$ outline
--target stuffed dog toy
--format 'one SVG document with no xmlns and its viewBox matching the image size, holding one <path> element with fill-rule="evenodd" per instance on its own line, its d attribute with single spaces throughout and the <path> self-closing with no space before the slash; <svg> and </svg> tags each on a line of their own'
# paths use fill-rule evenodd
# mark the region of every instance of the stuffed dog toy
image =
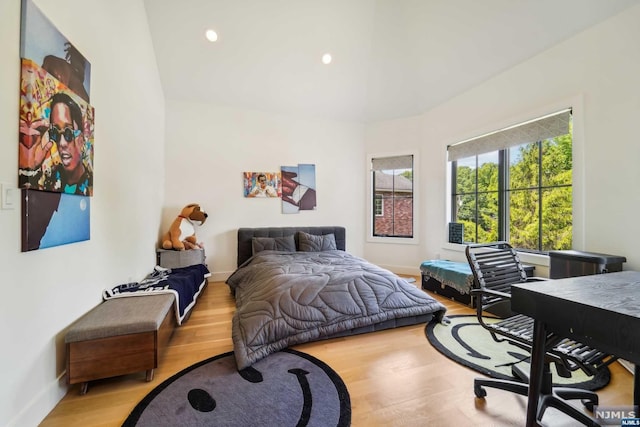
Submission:
<svg viewBox="0 0 640 427">
<path fill-rule="evenodd" d="M 208 216 L 206 212 L 202 210 L 198 204 L 192 203 L 184 207 L 179 215 L 172 223 L 168 232 L 163 235 L 162 242 L 162 248 L 166 249 L 181 250 L 199 248 L 203 246 L 197 242 L 195 232 L 196 226 L 202 225 Z"/>
</svg>

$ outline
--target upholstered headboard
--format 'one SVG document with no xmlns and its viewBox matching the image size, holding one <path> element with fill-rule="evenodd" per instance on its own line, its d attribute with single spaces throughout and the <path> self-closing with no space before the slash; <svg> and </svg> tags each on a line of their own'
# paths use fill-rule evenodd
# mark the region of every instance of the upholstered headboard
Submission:
<svg viewBox="0 0 640 427">
<path fill-rule="evenodd" d="M 274 227 L 252 228 L 242 228 L 238 229 L 237 264 L 239 266 L 252 256 L 252 237 L 280 237 L 293 235 L 295 239 L 297 248 L 299 243 L 297 232 L 300 231 L 315 235 L 324 235 L 333 233 L 335 237 L 337 249 L 345 251 L 346 247 L 346 231 L 344 227 L 338 226 L 316 226 L 302 227 Z"/>
</svg>

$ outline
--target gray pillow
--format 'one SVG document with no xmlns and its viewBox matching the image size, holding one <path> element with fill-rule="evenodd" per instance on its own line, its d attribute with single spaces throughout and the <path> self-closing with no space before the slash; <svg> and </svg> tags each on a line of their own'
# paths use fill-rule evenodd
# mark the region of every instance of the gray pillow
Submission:
<svg viewBox="0 0 640 427">
<path fill-rule="evenodd" d="M 336 250 L 337 248 L 335 237 L 336 236 L 332 233 L 324 235 L 315 235 L 309 234 L 301 231 L 298 232 L 299 250 L 307 252 L 316 252 L 332 250 Z"/>
<path fill-rule="evenodd" d="M 262 251 L 267 250 L 271 250 L 293 252 L 297 251 L 296 250 L 295 242 L 293 234 L 288 236 L 276 237 L 272 238 L 268 237 L 252 237 L 252 254 L 254 255 Z"/>
</svg>

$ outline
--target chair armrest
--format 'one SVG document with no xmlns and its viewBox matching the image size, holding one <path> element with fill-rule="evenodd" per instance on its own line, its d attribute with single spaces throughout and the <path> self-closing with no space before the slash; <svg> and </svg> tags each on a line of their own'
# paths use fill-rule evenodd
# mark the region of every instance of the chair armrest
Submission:
<svg viewBox="0 0 640 427">
<path fill-rule="evenodd" d="M 549 281 L 550 279 L 542 277 L 534 276 L 531 277 L 527 277 L 526 283 L 527 282 L 545 281 Z"/>
<path fill-rule="evenodd" d="M 484 289 L 472 289 L 471 292 L 472 294 L 483 295 L 487 295 L 504 298 L 505 299 L 510 299 L 511 295 L 508 293 L 503 292 L 494 290 Z"/>
</svg>

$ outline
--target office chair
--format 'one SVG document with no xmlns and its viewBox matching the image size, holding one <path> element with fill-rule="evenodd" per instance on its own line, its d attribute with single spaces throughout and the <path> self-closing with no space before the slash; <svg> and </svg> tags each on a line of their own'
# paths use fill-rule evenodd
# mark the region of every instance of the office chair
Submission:
<svg viewBox="0 0 640 427">
<path fill-rule="evenodd" d="M 510 313 L 510 316 L 495 323 L 486 321 L 486 312 L 497 305 L 510 304 L 511 284 L 547 279 L 537 278 L 528 278 L 516 251 L 506 242 L 492 242 L 494 243 L 468 245 L 465 253 L 475 280 L 473 292 L 476 298 L 477 318 L 482 327 L 488 330 L 496 342 L 506 341 L 517 346 L 530 354 L 533 342 L 533 319 L 527 316 Z M 569 339 L 548 334 L 544 368 L 544 376 L 537 417 L 540 422 L 547 407 L 553 407 L 586 425 L 594 425 L 594 420 L 567 402 L 567 400 L 581 399 L 586 408 L 591 412 L 598 403 L 598 397 L 595 392 L 576 388 L 553 386 L 550 365 L 554 363 L 559 376 L 570 377 L 572 372 L 581 369 L 589 375 L 593 375 L 601 368 L 615 361 L 615 357 Z M 483 398 L 487 395 L 485 387 L 497 388 L 526 396 L 528 392 L 528 375 L 513 363 L 512 370 L 514 381 L 489 378 L 475 378 L 474 383 L 474 392 L 477 397 Z"/>
</svg>

